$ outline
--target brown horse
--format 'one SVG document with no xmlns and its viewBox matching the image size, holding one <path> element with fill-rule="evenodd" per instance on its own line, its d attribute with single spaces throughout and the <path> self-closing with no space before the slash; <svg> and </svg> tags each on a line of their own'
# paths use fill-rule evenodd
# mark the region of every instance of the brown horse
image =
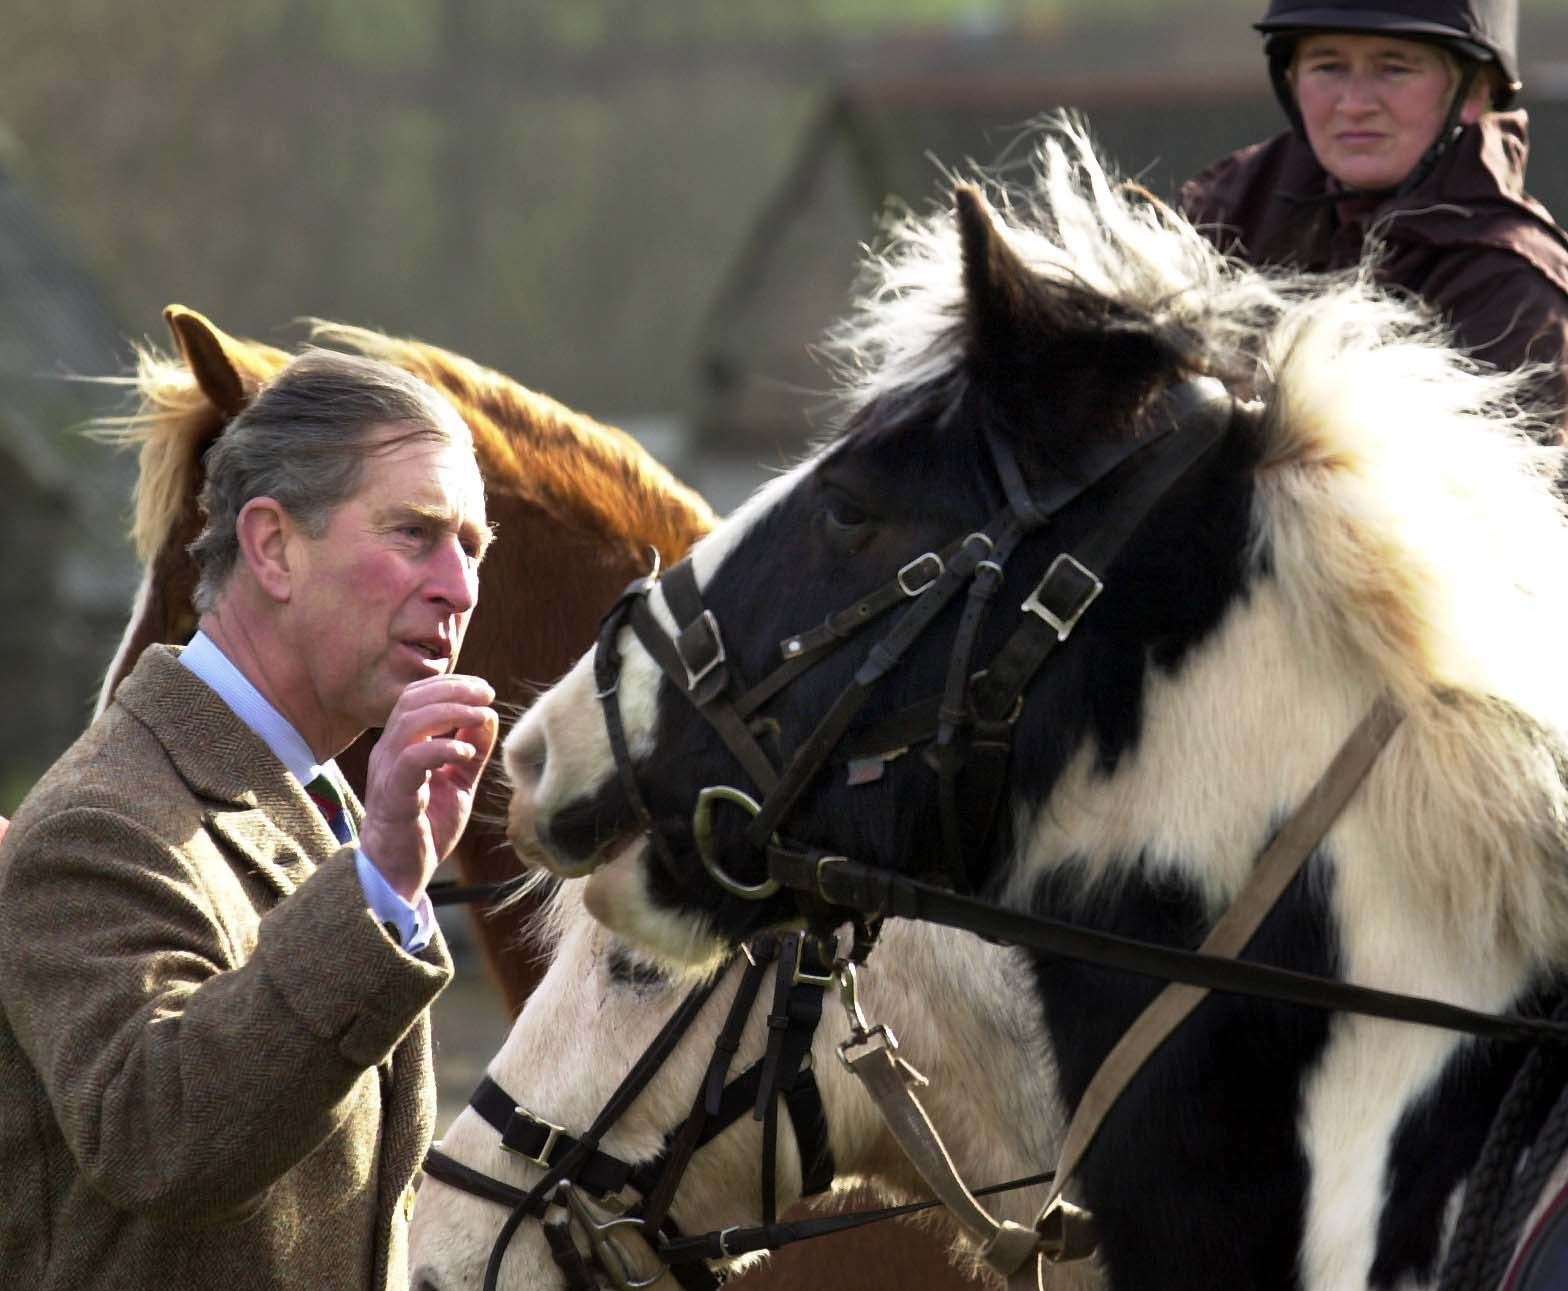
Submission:
<svg viewBox="0 0 1568 1291">
<path fill-rule="evenodd" d="M 492 682 L 502 708 L 520 709 L 567 668 L 591 640 L 599 617 L 631 579 L 647 571 L 655 551 L 665 564 L 678 559 L 715 519 L 706 504 L 626 435 L 448 351 L 354 327 L 319 324 L 315 338 L 367 354 L 413 372 L 447 394 L 470 424 L 499 540 L 481 572 L 479 605 L 470 623 L 458 667 Z M 141 445 L 133 537 L 146 570 L 129 625 L 102 687 L 100 711 L 148 643 L 187 641 L 197 625 L 192 603 L 197 570 L 185 550 L 198 533 L 202 454 L 224 426 L 292 356 L 278 348 L 229 336 L 195 311 L 175 305 L 164 311 L 184 361 L 144 351 L 135 380 L 142 409 L 113 426 L 114 437 Z M 474 918 L 481 945 L 514 1015 L 541 970 L 521 936 L 527 904 Z M 454 855 L 463 882 L 483 883 L 515 876 L 519 868 L 499 823 L 481 809 Z M 372 736 L 366 736 L 339 760 L 358 790 Z"/>
<path fill-rule="evenodd" d="M 343 325 L 317 324 L 315 339 L 376 357 L 413 372 L 448 395 L 471 427 L 498 539 L 481 570 L 480 595 L 457 666 L 491 681 L 503 706 L 523 709 L 591 644 L 601 615 L 631 579 L 648 571 L 654 552 L 668 566 L 716 522 L 710 508 L 628 436 L 459 356 L 432 346 Z M 197 573 L 185 549 L 198 533 L 202 454 L 227 423 L 292 357 L 280 348 L 229 336 L 192 309 L 172 305 L 165 311 L 180 357 L 144 352 L 134 381 L 142 408 L 110 427 L 114 438 L 141 446 L 133 536 L 146 570 L 129 625 L 102 687 L 100 710 L 148 643 L 187 641 L 197 625 L 192 600 Z M 788 1250 L 743 1282 L 755 1291 L 799 1284 L 867 1291 L 918 1284 L 938 1291 L 973 1286 L 945 1263 L 939 1242 L 926 1232 L 885 1228 Z M 514 1016 L 544 969 L 525 934 L 533 904 L 525 901 L 474 918 L 483 952 Z M 518 874 L 517 856 L 504 838 L 504 798 L 497 794 L 492 815 L 477 813 L 454 858 L 463 882 L 488 883 Z M 372 734 L 338 760 L 358 789 Z"/>
</svg>

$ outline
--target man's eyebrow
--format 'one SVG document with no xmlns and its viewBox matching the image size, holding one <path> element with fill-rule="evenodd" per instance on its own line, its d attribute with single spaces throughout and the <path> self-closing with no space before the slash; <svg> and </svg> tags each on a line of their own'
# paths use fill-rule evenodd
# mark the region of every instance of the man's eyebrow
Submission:
<svg viewBox="0 0 1568 1291">
<path fill-rule="evenodd" d="M 445 507 L 415 502 L 403 502 L 389 506 L 378 518 L 382 525 L 392 527 L 412 520 L 434 525 L 453 532 L 471 528 L 480 556 L 487 550 L 494 538 L 494 524 L 486 522 L 463 523 L 455 510 Z"/>
</svg>

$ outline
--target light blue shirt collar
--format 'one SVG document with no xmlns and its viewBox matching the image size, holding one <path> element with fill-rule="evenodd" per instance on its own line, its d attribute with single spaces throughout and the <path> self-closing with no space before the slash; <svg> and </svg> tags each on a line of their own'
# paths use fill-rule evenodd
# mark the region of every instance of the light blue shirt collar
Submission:
<svg viewBox="0 0 1568 1291">
<path fill-rule="evenodd" d="M 199 630 L 180 654 L 180 662 L 210 687 L 267 746 L 291 774 L 304 786 L 320 775 L 325 772 L 341 789 L 344 783 L 333 759 L 319 763 L 302 737 L 289 721 L 281 715 L 210 638 Z"/>
</svg>

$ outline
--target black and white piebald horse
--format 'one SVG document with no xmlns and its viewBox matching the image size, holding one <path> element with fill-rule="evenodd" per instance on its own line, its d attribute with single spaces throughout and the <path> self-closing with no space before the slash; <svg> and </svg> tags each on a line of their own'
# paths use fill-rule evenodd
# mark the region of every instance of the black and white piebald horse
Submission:
<svg viewBox="0 0 1568 1291">
<path fill-rule="evenodd" d="M 1382 707 L 1402 720 L 1246 946 L 1242 959 L 1493 1013 L 1541 1013 L 1568 961 L 1568 532 L 1552 485 L 1558 462 L 1512 408 L 1513 378 L 1474 371 L 1413 308 L 1358 281 L 1269 276 L 1224 259 L 1168 209 L 1112 182 L 1081 138 L 1060 130 L 1044 140 L 1028 187 L 960 186 L 954 212 L 905 222 L 875 262 L 870 290 L 837 338 L 848 410 L 838 434 L 698 544 L 686 569 L 631 593 L 622 619 L 506 739 L 513 838 L 563 874 L 588 874 L 583 904 L 618 935 L 684 965 L 715 964 L 754 930 L 800 919 L 801 906 L 769 878 L 775 850 L 840 858 L 972 894 L 998 906 L 1187 950 L 1197 947 L 1366 715 Z M 1432 1288 L 1491 1119 L 1527 1047 L 1431 1027 L 1220 992 L 1205 999 L 1132 1077 L 1077 1168 L 1072 1198 L 1095 1215 L 1104 1270 L 1114 1290 Z M 900 989 L 975 998 L 1011 991 L 1035 1009 L 1053 1060 L 1020 1064 L 1015 1053 L 975 1054 L 986 1099 L 1021 1109 L 1015 1135 L 1047 1154 L 1103 1058 L 1161 987 L 1147 977 L 1040 953 L 1015 958 L 1015 975 L 970 977 L 965 957 L 898 967 Z M 988 1147 L 961 1117 L 946 1128 L 974 1159 Z M 1015 645 L 1035 619 L 1052 627 L 1045 644 Z M 868 982 L 897 954 L 893 940 L 870 956 Z"/>
</svg>

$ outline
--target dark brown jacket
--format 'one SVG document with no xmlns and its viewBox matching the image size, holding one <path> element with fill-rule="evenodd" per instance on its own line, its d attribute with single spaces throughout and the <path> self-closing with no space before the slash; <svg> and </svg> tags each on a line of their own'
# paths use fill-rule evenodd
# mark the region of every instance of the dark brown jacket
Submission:
<svg viewBox="0 0 1568 1291">
<path fill-rule="evenodd" d="M 316 809 L 263 743 L 167 647 L 151 647 L 121 687 L 112 706 L 37 784 L 0 846 L 0 1285 L 39 1291 L 224 1291 L 406 1288 L 409 1187 L 433 1127 L 434 1099 L 426 1008 L 451 974 L 440 935 L 421 956 L 406 955 L 368 912 L 349 848 L 339 847 Z"/>
<path fill-rule="evenodd" d="M 1228 156 L 1189 182 L 1180 191 L 1181 208 L 1217 246 L 1258 265 L 1287 265 L 1314 272 L 1348 269 L 1360 260 L 1370 230 L 1383 249 L 1376 276 L 1425 300 L 1446 318 L 1458 343 L 1477 358 L 1506 369 L 1533 362 L 1550 364 L 1554 370 L 1538 391 L 1546 411 L 1559 412 L 1568 431 L 1568 236 L 1523 188 L 1529 136 L 1524 111 L 1488 114 L 1460 135 L 1425 182 L 1408 195 L 1379 203 L 1324 201 L 1332 183 L 1304 142 L 1290 132 Z"/>
</svg>

